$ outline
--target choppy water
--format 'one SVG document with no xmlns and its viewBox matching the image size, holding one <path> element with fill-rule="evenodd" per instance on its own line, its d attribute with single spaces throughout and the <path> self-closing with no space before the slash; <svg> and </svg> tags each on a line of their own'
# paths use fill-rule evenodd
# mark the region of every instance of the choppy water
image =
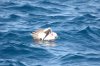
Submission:
<svg viewBox="0 0 100 66">
<path fill-rule="evenodd" d="M 0 66 L 100 66 L 100 0 L 0 0 Z M 33 40 L 30 34 L 33 31 L 39 28 L 48 28 L 46 27 L 51 27 L 54 31 L 58 33 L 59 37 L 55 42 L 45 43 L 39 44 L 34 41 Z M 56 45 L 54 46 L 46 46 L 48 45 Z"/>
</svg>

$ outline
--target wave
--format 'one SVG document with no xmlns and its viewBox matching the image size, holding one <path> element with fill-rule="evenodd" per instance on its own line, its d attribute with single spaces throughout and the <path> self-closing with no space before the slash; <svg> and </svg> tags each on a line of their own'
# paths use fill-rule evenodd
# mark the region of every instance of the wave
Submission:
<svg viewBox="0 0 100 66">
<path fill-rule="evenodd" d="M 6 18 L 4 17 L 0 17 L 0 22 L 5 22 L 16 21 L 20 19 L 20 16 L 15 14 L 11 14 L 11 15 L 6 16 Z"/>
<path fill-rule="evenodd" d="M 33 40 L 30 34 L 31 32 L 27 30 L 28 31 L 23 31 L 25 30 L 21 31 L 10 30 L 6 32 L 1 32 L 3 31 L 0 32 L 1 38 L 0 36 L 1 42 L 1 44 L 10 43 L 8 44 L 12 43 L 17 44 L 28 44 L 32 42 Z M 9 36 L 10 36 L 10 37 L 9 38 Z M 27 43 L 27 42 L 28 42 L 29 43 Z"/>
<path fill-rule="evenodd" d="M 66 5 L 62 5 L 58 3 L 54 3 L 49 1 L 40 1 L 39 4 L 40 5 L 44 6 L 42 7 L 46 6 L 50 8 L 50 7 L 57 8 L 62 10 L 62 8 L 66 8 L 67 6 Z"/>
<path fill-rule="evenodd" d="M 64 66 L 68 64 L 70 64 L 71 65 L 72 64 L 72 65 L 76 63 L 77 65 L 80 65 L 80 63 L 82 63 L 81 65 L 83 65 L 84 66 L 84 61 L 85 63 L 92 63 L 93 62 L 93 63 L 97 63 L 98 64 L 97 62 L 100 62 L 100 57 L 99 54 L 95 54 L 95 53 L 87 53 L 87 54 L 81 54 L 80 52 L 79 54 L 77 53 L 77 54 L 69 54 L 62 57 L 60 58 L 60 62 L 62 62 L 61 65 L 64 65 Z M 72 63 L 70 64 L 70 63 Z M 78 63 L 77 63 L 78 62 Z M 83 63 L 82 62 L 83 62 Z"/>
<path fill-rule="evenodd" d="M 3 9 L 16 10 L 17 10 L 21 12 L 29 12 L 34 13 L 39 12 L 36 14 L 41 13 L 51 13 L 51 14 L 55 13 L 59 13 L 59 11 L 57 9 L 56 11 L 53 9 L 47 9 L 42 7 L 34 6 L 27 4 L 23 4 L 25 5 L 16 6 L 6 7 Z"/>
<path fill-rule="evenodd" d="M 100 50 L 99 48 L 100 46 L 99 44 L 100 40 L 99 41 L 100 37 L 100 29 L 96 28 L 92 28 L 88 27 L 87 28 L 78 32 L 78 34 L 82 36 L 80 40 L 84 40 L 82 42 L 85 44 L 83 46 L 96 50 Z"/>
<path fill-rule="evenodd" d="M 84 50 L 85 51 L 92 50 L 99 51 L 100 50 L 99 46 L 100 48 L 100 43 L 99 45 L 100 39 L 99 41 L 100 37 L 100 29 L 91 27 L 88 27 L 84 29 L 79 31 L 65 31 L 67 30 L 62 31 L 62 30 L 59 32 L 58 33 L 60 37 L 59 41 L 62 42 L 63 41 L 66 43 L 62 43 L 67 46 L 68 45 L 69 46 L 70 44 L 71 48 L 72 46 L 74 50 L 83 51 Z M 80 47 L 82 49 L 79 49 Z M 79 48 L 77 48 L 78 46 Z"/>
<path fill-rule="evenodd" d="M 92 39 L 96 40 L 94 39 L 98 40 L 100 36 L 99 32 L 100 33 L 99 31 L 100 29 L 95 28 L 97 29 L 95 29 L 88 27 L 87 28 L 78 32 L 79 33 L 90 39 Z"/>
<path fill-rule="evenodd" d="M 41 48 L 31 47 L 26 46 L 21 44 L 7 43 L 6 43 L 2 45 L 1 44 L 2 48 L 0 50 L 0 56 L 1 54 L 0 58 L 9 58 L 14 59 L 12 58 L 16 59 L 15 58 L 17 59 L 19 57 L 20 58 L 24 58 L 22 57 L 27 58 L 33 59 L 31 58 L 36 59 L 40 59 L 41 60 L 50 58 L 54 57 L 54 55 L 50 53 L 46 50 Z M 45 56 L 45 57 L 44 58 L 44 56 Z"/>
<path fill-rule="evenodd" d="M 25 64 L 21 62 L 16 60 L 6 59 L 0 59 L 0 65 L 3 66 L 27 66 Z"/>
<path fill-rule="evenodd" d="M 93 23 L 94 24 L 93 20 L 94 22 L 97 18 L 97 17 L 90 14 L 84 14 L 84 15 L 76 17 L 71 21 L 75 21 L 72 23 L 81 24 L 90 24 L 88 23 L 92 24 Z"/>
<path fill-rule="evenodd" d="M 18 5 L 17 3 L 11 2 L 2 2 L 0 5 L 0 6 L 4 7 L 8 7 Z"/>
<path fill-rule="evenodd" d="M 3 0 L 1 1 L 0 2 L 0 47 L 0 65 L 3 66 L 100 66 L 100 53 L 99 55 L 100 47 L 100 27 L 99 29 L 100 24 L 99 11 L 100 11 L 99 6 L 99 0 L 92 1 L 82 0 L 72 0 L 74 1 L 68 0 L 32 0 L 34 1 L 28 0 L 22 0 L 24 1 L 16 0 Z M 46 27 L 50 27 L 58 34 L 59 38 L 53 42 L 50 42 L 57 45 L 52 47 L 51 46 L 47 47 L 43 45 L 37 45 L 30 34 L 33 31 L 40 28 L 48 28 Z M 48 42 L 46 43 L 47 45 L 48 43 Z M 45 43 L 41 43 L 44 44 L 46 44 Z"/>
<path fill-rule="evenodd" d="M 97 42 L 99 41 L 100 33 L 100 29 L 91 27 L 87 26 L 89 27 L 84 28 L 86 29 L 78 30 L 75 31 L 73 30 L 65 31 L 67 30 L 61 31 L 59 32 L 64 34 L 63 35 L 62 37 L 67 37 L 69 41 L 70 40 L 75 39 L 72 41 L 76 40 L 74 41 L 81 41 L 82 40 L 83 41 L 84 39 L 84 43 L 86 39 L 87 40 Z M 67 35 L 64 35 L 65 34 Z"/>
</svg>

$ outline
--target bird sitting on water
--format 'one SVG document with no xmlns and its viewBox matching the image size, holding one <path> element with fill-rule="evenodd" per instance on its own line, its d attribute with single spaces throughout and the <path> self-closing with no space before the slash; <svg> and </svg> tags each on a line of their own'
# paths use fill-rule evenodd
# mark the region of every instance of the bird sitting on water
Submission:
<svg viewBox="0 0 100 66">
<path fill-rule="evenodd" d="M 32 37 L 36 40 L 48 40 L 46 41 L 54 40 L 58 37 L 57 33 L 53 32 L 51 28 L 46 28 L 44 29 L 39 29 L 33 32 L 32 33 Z"/>
</svg>

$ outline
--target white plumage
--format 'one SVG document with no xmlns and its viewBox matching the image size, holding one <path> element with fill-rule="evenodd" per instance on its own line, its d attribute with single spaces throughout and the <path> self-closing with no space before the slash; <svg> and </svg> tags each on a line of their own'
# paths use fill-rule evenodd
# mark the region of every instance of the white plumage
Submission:
<svg viewBox="0 0 100 66">
<path fill-rule="evenodd" d="M 53 32 L 51 28 L 44 28 L 46 29 L 41 29 L 37 30 L 34 32 L 32 32 L 32 37 L 37 40 L 49 40 L 47 41 L 51 40 L 55 40 L 58 36 L 57 33 Z"/>
</svg>

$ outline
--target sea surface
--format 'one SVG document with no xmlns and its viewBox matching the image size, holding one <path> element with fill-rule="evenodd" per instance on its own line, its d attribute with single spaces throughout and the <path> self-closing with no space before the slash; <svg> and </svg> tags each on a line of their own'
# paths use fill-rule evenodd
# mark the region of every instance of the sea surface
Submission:
<svg viewBox="0 0 100 66">
<path fill-rule="evenodd" d="M 100 66 L 100 0 L 0 0 L 0 66 Z M 37 42 L 32 38 L 31 33 L 36 30 L 40 28 L 49 28 L 47 27 L 51 27 L 53 31 L 54 31 L 58 34 L 59 38 L 54 41 L 46 42 Z"/>
</svg>

